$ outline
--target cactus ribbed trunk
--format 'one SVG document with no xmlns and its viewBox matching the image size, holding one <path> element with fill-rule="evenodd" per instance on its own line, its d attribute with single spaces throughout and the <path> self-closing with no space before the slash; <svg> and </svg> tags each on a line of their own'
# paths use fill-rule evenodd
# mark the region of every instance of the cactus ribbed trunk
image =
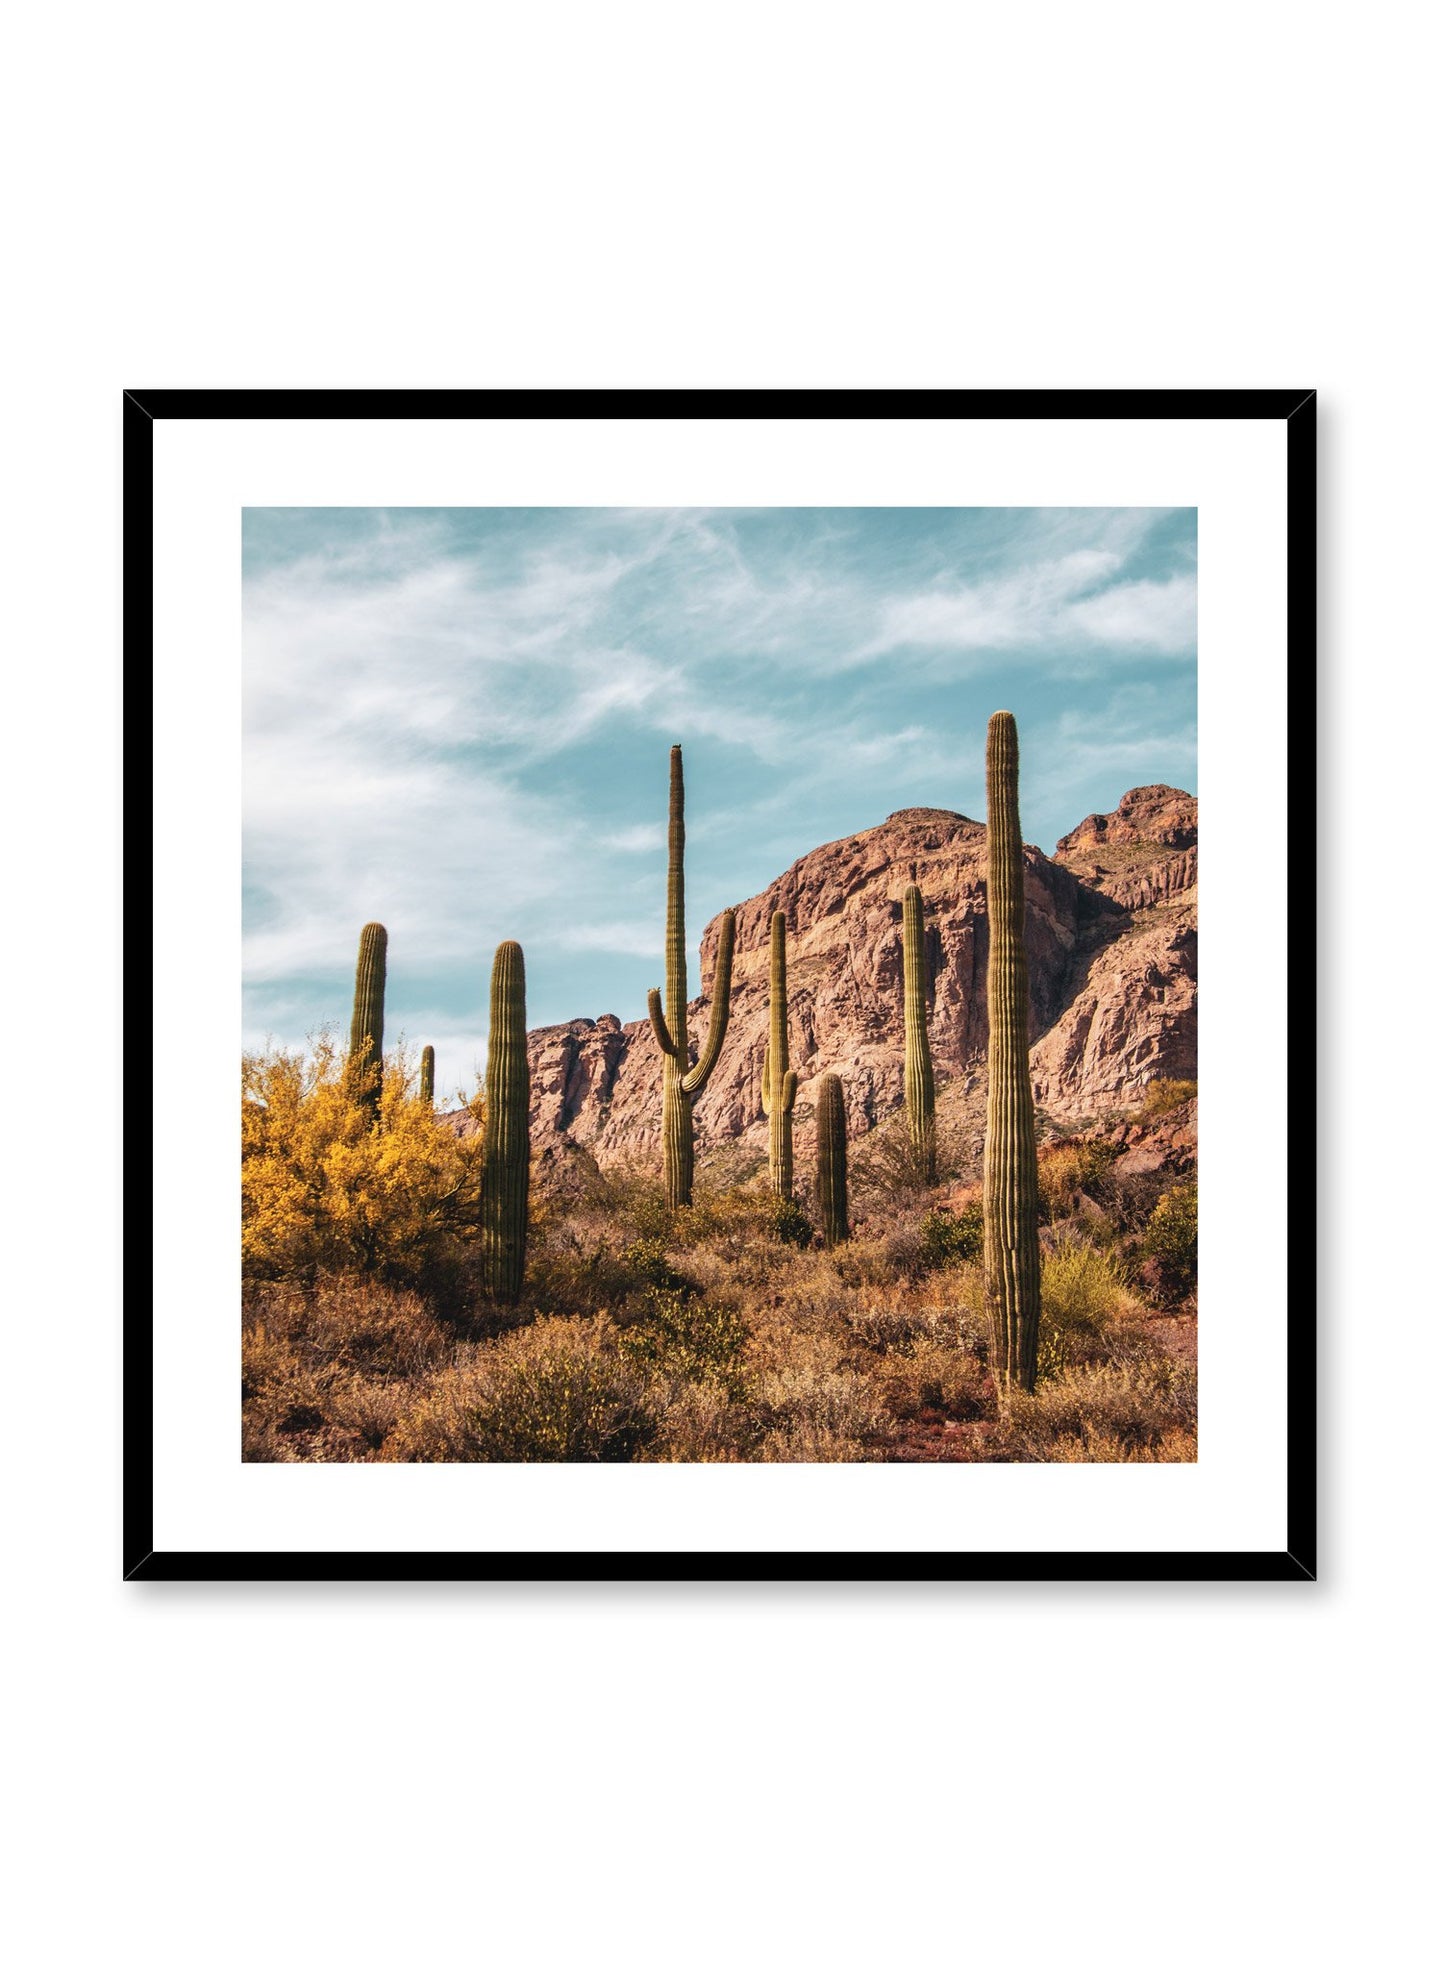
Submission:
<svg viewBox="0 0 1445 1969">
<path fill-rule="evenodd" d="M 481 1280 L 484 1292 L 497 1305 L 514 1305 L 520 1296 L 525 1265 L 530 1155 L 529 1122 L 530 1081 L 526 1032 L 524 959 L 520 944 L 508 940 L 497 948 L 492 971 L 480 1223 Z"/>
<path fill-rule="evenodd" d="M 774 911 L 771 920 L 770 979 L 770 1030 L 763 1063 L 762 1095 L 764 1111 L 769 1119 L 769 1166 L 772 1191 L 783 1200 L 793 1199 L 793 1156 L 792 1117 L 798 1077 L 789 1068 L 786 950 L 786 918 L 782 911 Z"/>
<path fill-rule="evenodd" d="M 826 1073 L 819 1080 L 816 1095 L 817 1166 L 816 1170 L 818 1203 L 825 1245 L 830 1248 L 848 1239 L 847 1164 L 846 1123 L 841 1083 L 836 1073 Z"/>
<path fill-rule="evenodd" d="M 427 1045 L 422 1052 L 420 1065 L 419 1088 L 419 1099 L 430 1108 L 434 1103 L 435 1063 L 435 1053 L 432 1045 Z"/>
<path fill-rule="evenodd" d="M 369 1112 L 373 1124 L 379 1119 L 381 1098 L 387 937 L 386 927 L 378 923 L 367 923 L 361 932 L 356 973 L 347 1067 L 358 1104 Z"/>
<path fill-rule="evenodd" d="M 663 1139 L 667 1200 L 671 1209 L 690 1203 L 693 1183 L 694 1155 L 691 1105 L 681 1085 L 689 1064 L 689 1038 L 687 1024 L 687 962 L 685 916 L 685 846 L 684 791 L 681 748 L 675 745 L 670 752 L 667 905 L 665 935 L 665 1016 L 676 1047 L 664 1060 L 664 1110 Z"/>
<path fill-rule="evenodd" d="M 905 1094 L 909 1133 L 926 1182 L 932 1186 L 937 1176 L 934 1079 L 928 1035 L 928 983 L 923 903 L 920 889 L 912 883 L 906 888 L 903 903 L 903 960 L 905 1056 Z"/>
<path fill-rule="evenodd" d="M 670 752 L 667 905 L 665 941 L 665 997 L 655 989 L 649 993 L 648 1006 L 652 1029 L 663 1058 L 663 1146 L 666 1195 L 669 1208 L 676 1209 L 691 1204 L 694 1164 L 692 1103 L 695 1096 L 704 1090 L 720 1053 L 728 1021 L 735 928 L 734 912 L 727 910 L 721 920 L 708 1033 L 698 1062 L 690 1066 L 684 885 L 684 789 L 681 747 L 674 745 Z"/>
<path fill-rule="evenodd" d="M 1017 729 L 1012 714 L 998 711 L 990 720 L 987 739 L 988 963 L 988 1082 L 984 1168 L 985 1292 L 993 1326 L 996 1380 L 1002 1397 L 1012 1388 L 1032 1391 L 1036 1379 L 1040 1297 L 1037 1163 L 1028 1046 L 1029 991 L 1025 942 L 1024 867 L 1018 805 L 1019 753 Z"/>
</svg>

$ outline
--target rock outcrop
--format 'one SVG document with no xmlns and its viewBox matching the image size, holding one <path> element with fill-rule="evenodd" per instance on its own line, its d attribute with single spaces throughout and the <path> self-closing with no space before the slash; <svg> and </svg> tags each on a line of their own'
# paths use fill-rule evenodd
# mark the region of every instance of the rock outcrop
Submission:
<svg viewBox="0 0 1445 1969">
<path fill-rule="evenodd" d="M 1194 797 L 1164 785 L 1152 785 L 1127 792 L 1112 815 L 1093 814 L 1057 843 L 1054 860 L 1085 882 L 1133 911 L 1149 908 L 1160 902 L 1185 899 L 1197 884 L 1197 802 Z"/>
<path fill-rule="evenodd" d="M 843 1080 L 850 1134 L 865 1130 L 901 1106 L 903 1065 L 901 900 L 910 879 L 923 891 L 933 982 L 929 1032 L 940 1091 L 979 1082 L 986 1053 L 986 850 L 983 824 L 945 809 L 905 809 L 874 828 L 818 848 L 787 869 L 764 893 L 738 906 L 731 1020 L 722 1056 L 695 1114 L 699 1147 L 738 1137 L 762 1139 L 761 1066 L 767 1027 L 770 918 L 778 908 L 788 917 L 792 1062 L 799 1074 L 799 1113 L 808 1113 L 817 1076 L 834 1070 Z M 1175 789 L 1155 785 L 1126 794 L 1114 814 L 1091 817 L 1060 842 L 1054 857 L 1025 849 L 1035 1093 L 1046 1117 L 1072 1124 L 1134 1108 L 1151 1079 L 1195 1076 L 1196 801 Z M 660 1153 L 661 1062 L 644 1018 L 625 1023 L 609 1013 L 531 1032 L 533 1145 L 563 1136 L 605 1161 Z M 702 978 L 711 983 L 719 928 L 714 920 L 702 939 Z M 691 1007 L 694 1047 L 705 1024 L 706 1000 Z"/>
</svg>

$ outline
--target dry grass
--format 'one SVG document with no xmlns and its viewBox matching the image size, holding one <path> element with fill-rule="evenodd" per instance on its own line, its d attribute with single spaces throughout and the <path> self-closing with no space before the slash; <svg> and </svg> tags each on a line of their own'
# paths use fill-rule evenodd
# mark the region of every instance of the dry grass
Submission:
<svg viewBox="0 0 1445 1969">
<path fill-rule="evenodd" d="M 1072 1368 L 1041 1384 L 1034 1396 L 1015 1399 L 1002 1423 L 995 1449 L 1010 1460 L 1041 1462 L 1170 1462 L 1195 1460 L 1197 1397 L 1194 1368 L 1156 1357 L 1129 1365 L 1104 1364 Z"/>
<path fill-rule="evenodd" d="M 856 1461 L 863 1460 L 1174 1461 L 1194 1458 L 1192 1321 L 1166 1319 L 1140 1295 L 1128 1229 L 1069 1204 L 1095 1179 L 1090 1163 L 1061 1156 L 1046 1229 L 1040 1388 L 1001 1416 L 991 1375 L 981 1269 L 967 1239 L 941 1236 L 935 1200 L 902 1184 L 890 1202 L 879 1184 L 857 1237 L 833 1251 L 790 1243 L 765 1185 L 733 1168 L 703 1172 L 695 1205 L 671 1219 L 651 1172 L 568 1168 L 566 1193 L 539 1194 L 523 1304 L 490 1324 L 465 1303 L 436 1308 L 417 1294 L 358 1279 L 247 1286 L 243 1339 L 243 1456 L 254 1461 Z"/>
</svg>

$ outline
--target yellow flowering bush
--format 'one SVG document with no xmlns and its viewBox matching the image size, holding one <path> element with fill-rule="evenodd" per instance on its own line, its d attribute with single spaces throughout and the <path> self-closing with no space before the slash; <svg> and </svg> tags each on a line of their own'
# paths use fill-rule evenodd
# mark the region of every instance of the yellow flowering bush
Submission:
<svg viewBox="0 0 1445 1969">
<path fill-rule="evenodd" d="M 414 1073 L 404 1053 L 390 1054 L 384 1066 L 380 1122 L 376 1127 L 352 1096 L 343 1053 L 334 1037 L 322 1033 L 307 1054 L 274 1049 L 242 1058 L 242 1273 L 249 1278 L 312 1281 L 322 1273 L 359 1272 L 423 1290 L 434 1289 L 459 1263 L 475 1222 L 480 1169 L 481 1134 L 459 1137 L 418 1098 Z"/>
</svg>

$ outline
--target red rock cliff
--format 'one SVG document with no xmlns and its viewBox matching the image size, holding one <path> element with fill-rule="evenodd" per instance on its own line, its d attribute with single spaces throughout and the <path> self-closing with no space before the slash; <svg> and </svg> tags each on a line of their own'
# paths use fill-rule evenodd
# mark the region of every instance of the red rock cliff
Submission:
<svg viewBox="0 0 1445 1969">
<path fill-rule="evenodd" d="M 980 1074 L 986 1054 L 986 856 L 983 824 L 944 810 L 907 808 L 876 827 L 811 851 L 756 897 L 738 906 L 732 1015 L 721 1059 L 695 1111 L 699 1145 L 763 1131 L 760 1078 L 767 1019 L 769 923 L 775 908 L 788 916 L 792 1056 L 803 1109 L 821 1072 L 840 1073 L 852 1133 L 885 1117 L 902 1103 L 901 896 L 908 881 L 917 880 L 924 898 L 934 981 L 929 1031 L 940 1092 Z M 1152 1078 L 1194 1078 L 1197 802 L 1177 789 L 1153 785 L 1127 793 L 1114 814 L 1091 816 L 1059 843 L 1054 858 L 1025 849 L 1036 1096 L 1046 1114 L 1068 1122 L 1128 1110 Z M 661 1065 L 646 1022 L 606 1015 L 531 1032 L 534 1142 L 562 1132 L 605 1160 L 659 1150 Z M 710 986 L 718 937 L 714 920 L 702 940 L 702 980 Z M 696 999 L 689 1018 L 695 1053 L 705 1023 L 706 999 Z"/>
</svg>

